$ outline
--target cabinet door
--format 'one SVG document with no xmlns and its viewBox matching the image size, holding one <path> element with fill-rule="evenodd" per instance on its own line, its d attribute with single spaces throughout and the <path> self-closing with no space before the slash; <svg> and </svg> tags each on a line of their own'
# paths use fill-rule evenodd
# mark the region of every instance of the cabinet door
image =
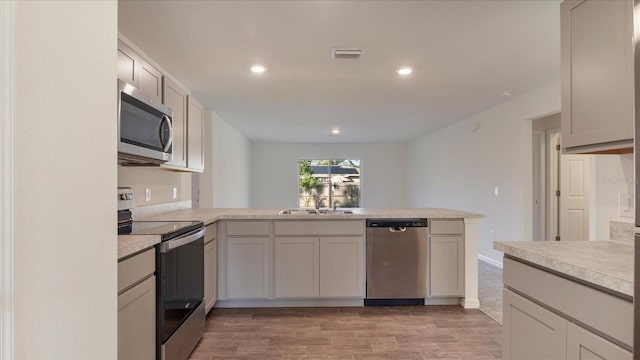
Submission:
<svg viewBox="0 0 640 360">
<path fill-rule="evenodd" d="M 504 328 L 503 351 L 503 359 L 534 360 L 545 359 L 550 360 L 566 358 L 567 320 L 516 294 L 504 288 L 503 306 Z"/>
<path fill-rule="evenodd" d="M 204 252 L 205 259 L 204 262 L 204 291 L 205 311 L 208 312 L 214 305 L 217 299 L 217 240 L 214 239 L 205 245 Z"/>
<path fill-rule="evenodd" d="M 132 85 L 137 88 L 138 86 L 138 76 L 140 65 L 140 59 L 137 53 L 133 51 L 130 47 L 120 40 L 118 42 L 118 79 L 126 82 Z"/>
<path fill-rule="evenodd" d="M 618 147 L 631 147 L 633 136 L 633 42 L 632 1 L 588 1 L 564 1 L 561 6 L 562 126 L 563 147 L 567 148 L 613 142 L 626 140 L 626 144 Z"/>
<path fill-rule="evenodd" d="M 274 263 L 275 273 L 274 277 L 275 289 L 275 297 L 293 298 L 298 297 L 318 297 L 319 293 L 319 245 L 318 238 L 314 237 L 298 237 L 294 238 L 275 238 L 275 258 Z"/>
<path fill-rule="evenodd" d="M 364 298 L 365 294 L 364 263 L 365 258 L 364 249 L 364 237 L 321 237 L 320 240 L 320 297 L 355 297 Z"/>
<path fill-rule="evenodd" d="M 464 296 L 464 238 L 461 236 L 431 236 L 430 238 L 429 255 L 429 275 L 430 281 L 429 292 L 431 296 Z"/>
<path fill-rule="evenodd" d="M 227 297 L 239 299 L 266 298 L 269 297 L 270 281 L 270 242 L 268 237 L 258 237 L 254 238 L 227 238 Z"/>
<path fill-rule="evenodd" d="M 204 139 L 205 131 L 204 129 L 205 113 L 204 107 L 193 97 L 189 95 L 188 100 L 188 138 L 187 167 L 191 170 L 200 171 L 204 171 Z"/>
<path fill-rule="evenodd" d="M 632 354 L 620 347 L 598 336 L 575 324 L 569 322 L 567 326 L 567 359 L 586 360 L 619 360 L 632 359 Z"/>
<path fill-rule="evenodd" d="M 118 296 L 118 360 L 133 359 L 147 359 L 151 360 L 156 358 L 156 351 L 155 306 L 156 302 L 155 293 L 155 275 L 151 277 L 139 284 Z"/>
<path fill-rule="evenodd" d="M 162 73 L 146 61 L 142 60 L 141 59 L 140 64 L 138 80 L 139 89 L 146 95 L 151 99 L 158 103 L 162 103 Z"/>
<path fill-rule="evenodd" d="M 173 118 L 172 122 L 173 136 L 173 143 L 172 147 L 173 155 L 173 159 L 166 164 L 170 166 L 186 168 L 187 164 L 187 91 L 179 86 L 170 79 L 164 77 L 164 104 L 173 110 Z"/>
</svg>

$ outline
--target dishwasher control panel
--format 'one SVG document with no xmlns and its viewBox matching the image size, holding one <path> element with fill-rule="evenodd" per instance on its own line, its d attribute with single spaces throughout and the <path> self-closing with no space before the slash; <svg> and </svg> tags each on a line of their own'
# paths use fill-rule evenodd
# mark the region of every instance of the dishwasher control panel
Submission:
<svg viewBox="0 0 640 360">
<path fill-rule="evenodd" d="M 377 227 L 381 228 L 388 227 L 427 227 L 428 221 L 427 219 L 405 219 L 399 218 L 397 219 L 367 219 L 366 224 L 367 227 Z"/>
</svg>

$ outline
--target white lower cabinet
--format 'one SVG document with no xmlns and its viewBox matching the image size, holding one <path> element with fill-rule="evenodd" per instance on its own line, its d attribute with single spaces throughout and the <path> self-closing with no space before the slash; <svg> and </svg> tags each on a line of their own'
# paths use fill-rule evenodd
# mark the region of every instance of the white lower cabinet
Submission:
<svg viewBox="0 0 640 360">
<path fill-rule="evenodd" d="M 505 285 L 503 301 L 503 359 L 508 360 L 547 359 L 588 360 L 619 360 L 632 359 L 632 354 L 627 349 L 633 341 L 632 321 L 633 317 L 633 309 L 631 301 L 604 292 L 514 260 L 504 257 L 504 279 Z"/>
<path fill-rule="evenodd" d="M 365 282 L 364 265 L 365 260 L 364 241 L 364 237 L 322 237 L 320 241 L 320 297 L 365 297 L 365 290 L 364 286 Z"/>
<path fill-rule="evenodd" d="M 463 236 L 451 236 L 431 235 L 429 241 L 429 271 L 430 277 L 429 292 L 430 296 L 464 296 L 464 240 Z"/>
<path fill-rule="evenodd" d="M 118 360 L 133 359 L 156 359 L 155 326 L 155 306 L 156 300 L 155 293 L 155 276 L 153 276 L 118 296 Z"/>
<path fill-rule="evenodd" d="M 227 239 L 227 275 L 227 298 L 232 299 L 255 299 L 268 298 L 270 294 L 270 241 L 269 237 L 233 237 Z"/>
<path fill-rule="evenodd" d="M 566 334 L 567 320 L 510 291 L 505 288 L 503 299 L 503 324 L 505 337 L 503 347 L 503 358 L 515 360 L 538 360 L 542 359 L 553 360 L 565 359 L 566 349 Z"/>
<path fill-rule="evenodd" d="M 205 280 L 204 289 L 205 312 L 207 312 L 214 306 L 217 299 L 217 240 L 213 239 L 204 246 L 204 282 Z"/>
<path fill-rule="evenodd" d="M 333 298 L 364 297 L 364 238 L 360 237 L 276 237 L 275 241 L 274 278 L 276 298 Z"/>
<path fill-rule="evenodd" d="M 621 360 L 632 359 L 632 353 L 616 345 L 597 335 L 592 333 L 581 327 L 569 322 L 567 326 L 567 359 L 587 360 L 596 359 L 604 359 Z"/>
<path fill-rule="evenodd" d="M 275 284 L 275 297 L 282 298 L 307 298 L 318 297 L 319 293 L 319 249 L 318 238 L 312 237 L 294 237 L 290 238 L 275 238 L 275 256 L 274 263 L 275 275 L 274 280 Z"/>
<path fill-rule="evenodd" d="M 156 279 L 154 275 L 155 269 L 155 249 L 153 248 L 139 254 L 118 262 L 118 360 L 133 359 L 156 359 Z"/>
</svg>

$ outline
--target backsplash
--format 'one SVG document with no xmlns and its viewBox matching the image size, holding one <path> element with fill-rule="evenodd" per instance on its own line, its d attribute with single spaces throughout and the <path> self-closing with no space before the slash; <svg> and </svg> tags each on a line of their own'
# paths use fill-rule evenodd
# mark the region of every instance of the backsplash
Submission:
<svg viewBox="0 0 640 360">
<path fill-rule="evenodd" d="M 118 166 L 118 186 L 124 186 L 131 187 L 134 192 L 136 208 L 159 204 L 191 201 L 191 186 L 192 174 L 187 172 L 177 172 L 158 167 L 128 167 Z M 150 201 L 145 201 L 146 189 L 148 188 L 150 192 Z M 176 199 L 173 198 L 174 188 L 176 193 Z"/>
<path fill-rule="evenodd" d="M 611 220 L 610 223 L 610 240 L 622 242 L 630 244 L 634 244 L 634 237 L 635 233 L 640 232 L 640 227 L 636 227 L 632 222 L 615 221 Z"/>
</svg>

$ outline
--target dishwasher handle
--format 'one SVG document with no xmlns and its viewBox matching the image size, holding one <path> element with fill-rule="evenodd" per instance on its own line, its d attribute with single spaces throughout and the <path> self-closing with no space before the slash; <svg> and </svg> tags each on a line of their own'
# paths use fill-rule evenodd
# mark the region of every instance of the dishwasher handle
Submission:
<svg viewBox="0 0 640 360">
<path fill-rule="evenodd" d="M 408 229 L 405 227 L 389 227 L 389 231 L 393 233 L 404 232 Z"/>
</svg>

